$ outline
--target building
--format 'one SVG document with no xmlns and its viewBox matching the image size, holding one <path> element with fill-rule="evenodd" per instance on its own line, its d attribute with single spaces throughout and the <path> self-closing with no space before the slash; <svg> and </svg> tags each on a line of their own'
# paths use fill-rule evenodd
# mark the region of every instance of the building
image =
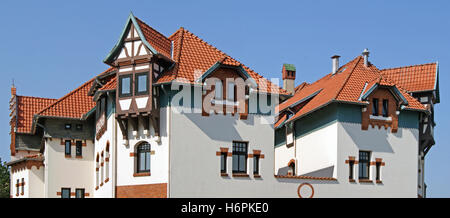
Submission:
<svg viewBox="0 0 450 218">
<path fill-rule="evenodd" d="M 11 197 L 278 197 L 425 197 L 424 171 L 424 156 L 435 143 L 433 137 L 433 104 L 439 103 L 438 64 L 429 64 L 393 69 L 379 70 L 368 61 L 368 51 L 340 68 L 337 56 L 333 56 L 333 72 L 312 84 L 303 83 L 295 88 L 296 67 L 291 64 L 284 64 L 282 70 L 284 90 L 182 27 L 167 38 L 130 13 L 118 42 L 104 60 L 109 68 L 60 99 L 48 99 L 16 95 L 16 88 L 12 87 L 11 110 L 11 184 Z"/>
</svg>

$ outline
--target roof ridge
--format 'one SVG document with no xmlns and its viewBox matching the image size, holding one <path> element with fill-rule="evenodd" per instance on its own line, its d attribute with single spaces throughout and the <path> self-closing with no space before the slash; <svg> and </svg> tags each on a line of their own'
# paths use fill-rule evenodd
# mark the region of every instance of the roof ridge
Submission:
<svg viewBox="0 0 450 218">
<path fill-rule="evenodd" d="M 184 28 L 183 27 L 179 27 L 175 32 L 171 34 L 168 38 L 170 41 L 174 41 L 170 38 L 172 38 L 177 34 L 179 33 L 177 32 L 184 31 Z"/>
<path fill-rule="evenodd" d="M 437 62 L 432 62 L 428 63 L 414 65 L 410 65 L 398 67 L 395 67 L 382 69 L 379 71 L 393 70 L 406 68 L 415 67 L 430 65 L 437 64 Z"/>
<path fill-rule="evenodd" d="M 355 63 L 353 68 L 352 69 L 349 73 L 349 74 L 342 84 L 340 88 L 336 94 L 336 96 L 332 99 L 335 100 L 336 100 L 344 88 L 350 78 L 360 61 L 362 57 L 361 56 L 357 56 L 354 60 L 350 61 L 349 63 L 353 61 L 356 61 L 356 63 Z"/>
<path fill-rule="evenodd" d="M 37 99 L 48 100 L 59 100 L 56 98 L 47 98 L 41 97 L 31 96 L 17 95 L 16 96 L 16 97 L 20 97 L 31 98 Z"/>
</svg>

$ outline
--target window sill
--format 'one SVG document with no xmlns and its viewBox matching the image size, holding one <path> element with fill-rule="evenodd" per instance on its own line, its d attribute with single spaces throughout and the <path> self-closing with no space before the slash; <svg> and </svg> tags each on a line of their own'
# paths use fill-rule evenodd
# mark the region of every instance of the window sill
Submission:
<svg viewBox="0 0 450 218">
<path fill-rule="evenodd" d="M 107 183 L 109 180 L 109 178 L 106 178 L 104 182 L 105 183 Z"/>
<path fill-rule="evenodd" d="M 249 177 L 249 175 L 244 173 L 233 173 L 232 176 L 235 177 Z"/>
<path fill-rule="evenodd" d="M 223 177 L 228 177 L 228 174 L 226 173 L 221 173 L 220 175 Z"/>
<path fill-rule="evenodd" d="M 96 186 L 95 190 L 98 190 L 99 188 L 99 186 Z"/>
<path fill-rule="evenodd" d="M 253 177 L 256 178 L 261 178 L 261 175 L 257 174 L 254 174 Z"/>
<path fill-rule="evenodd" d="M 354 183 L 356 182 L 355 179 L 349 179 L 349 182 Z"/>
<path fill-rule="evenodd" d="M 78 155 L 75 157 L 78 159 L 82 159 L 82 156 Z"/>
<path fill-rule="evenodd" d="M 376 180 L 377 185 L 378 184 L 382 184 L 382 181 L 380 180 Z"/>
<path fill-rule="evenodd" d="M 134 172 L 133 177 L 138 177 L 151 176 L 151 173 L 149 172 L 145 172 L 147 173 L 135 173 Z"/>
<path fill-rule="evenodd" d="M 65 158 L 71 158 L 71 155 L 67 155 L 66 153 Z"/>
<path fill-rule="evenodd" d="M 373 181 L 368 179 L 359 179 L 359 182 L 362 183 L 373 183 Z"/>
</svg>

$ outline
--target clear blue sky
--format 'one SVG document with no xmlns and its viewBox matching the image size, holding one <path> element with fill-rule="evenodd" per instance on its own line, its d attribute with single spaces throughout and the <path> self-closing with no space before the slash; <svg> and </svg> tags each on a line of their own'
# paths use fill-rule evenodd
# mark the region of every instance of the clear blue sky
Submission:
<svg viewBox="0 0 450 218">
<path fill-rule="evenodd" d="M 297 84 L 303 81 L 312 82 L 331 71 L 331 56 L 338 53 L 341 57 L 341 64 L 351 60 L 368 47 L 371 52 L 370 61 L 380 68 L 419 64 L 439 61 L 440 67 L 441 103 L 436 106 L 436 144 L 426 158 L 426 182 L 429 188 L 428 195 L 432 197 L 450 197 L 450 163 L 450 134 L 445 134 L 450 127 L 450 116 L 444 113 L 449 109 L 448 91 L 450 56 L 450 1 L 360 1 L 198 1 L 38 1 L 2 0 L 0 4 L 0 64 L 1 86 L 0 99 L 4 106 L 0 108 L 0 156 L 4 160 L 9 160 L 9 116 L 8 105 L 11 81 L 14 77 L 19 95 L 59 98 L 108 67 L 101 62 L 116 42 L 130 11 L 160 32 L 168 36 L 182 26 L 267 77 L 281 77 L 281 64 L 287 62 L 297 66 Z"/>
</svg>

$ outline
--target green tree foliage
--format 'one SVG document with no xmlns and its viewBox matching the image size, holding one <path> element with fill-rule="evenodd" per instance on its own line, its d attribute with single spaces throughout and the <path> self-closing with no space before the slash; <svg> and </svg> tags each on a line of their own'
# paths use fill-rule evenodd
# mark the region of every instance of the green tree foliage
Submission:
<svg viewBox="0 0 450 218">
<path fill-rule="evenodd" d="M 10 196 L 10 185 L 9 187 L 10 181 L 10 175 L 8 166 L 6 166 L 6 162 L 2 162 L 1 157 L 0 160 L 0 198 L 9 198 Z"/>
</svg>

